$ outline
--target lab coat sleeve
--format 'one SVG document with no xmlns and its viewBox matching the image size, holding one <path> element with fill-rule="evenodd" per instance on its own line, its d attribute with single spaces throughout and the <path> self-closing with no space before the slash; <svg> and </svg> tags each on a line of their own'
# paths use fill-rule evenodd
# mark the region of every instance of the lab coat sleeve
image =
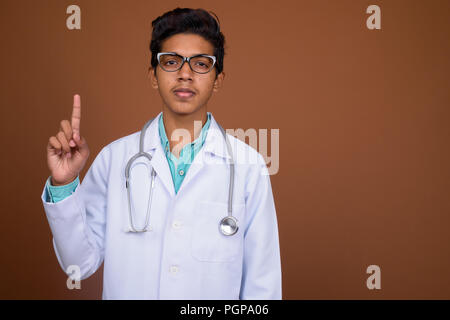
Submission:
<svg viewBox="0 0 450 320">
<path fill-rule="evenodd" d="M 56 203 L 47 202 L 47 188 L 44 187 L 41 197 L 46 215 L 53 237 L 53 245 L 57 259 L 64 272 L 73 274 L 73 269 L 68 270 L 69 266 L 79 266 L 81 274 L 80 280 L 86 279 L 94 273 L 103 262 L 104 254 L 104 242 L 106 215 L 107 191 L 107 180 L 110 160 L 109 155 L 109 150 L 106 146 L 96 157 L 82 182 L 70 196 Z"/>
<path fill-rule="evenodd" d="M 263 300 L 267 299 L 274 300 L 282 299 L 281 280 L 281 264 L 279 244 L 278 229 L 276 213 L 269 174 L 263 158 L 260 154 L 258 168 L 249 178 L 247 186 L 248 193 L 246 199 L 246 228 L 244 232 L 244 254 L 242 278 L 241 284 L 240 299 L 245 300 Z"/>
</svg>

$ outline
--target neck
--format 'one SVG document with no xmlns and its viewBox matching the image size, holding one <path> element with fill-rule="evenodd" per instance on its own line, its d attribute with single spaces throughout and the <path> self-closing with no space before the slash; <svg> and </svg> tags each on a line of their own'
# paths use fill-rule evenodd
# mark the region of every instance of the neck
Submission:
<svg viewBox="0 0 450 320">
<path fill-rule="evenodd" d="M 181 114 L 175 113 L 165 106 L 162 107 L 163 114 L 163 120 L 164 126 L 169 143 L 171 152 L 178 157 L 179 153 L 183 147 L 185 145 L 197 139 L 200 134 L 202 128 L 206 122 L 207 118 L 207 113 L 206 106 L 199 109 L 193 113 L 187 114 Z"/>
</svg>

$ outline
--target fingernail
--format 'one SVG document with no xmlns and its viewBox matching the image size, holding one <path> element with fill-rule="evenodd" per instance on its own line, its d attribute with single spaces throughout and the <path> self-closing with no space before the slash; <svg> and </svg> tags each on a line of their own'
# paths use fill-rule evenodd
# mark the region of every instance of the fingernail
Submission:
<svg viewBox="0 0 450 320">
<path fill-rule="evenodd" d="M 66 155 L 66 158 L 71 158 L 71 154 L 69 151 Z"/>
<path fill-rule="evenodd" d="M 76 145 L 75 141 L 74 140 L 70 140 L 69 144 L 71 147 L 75 147 Z"/>
</svg>

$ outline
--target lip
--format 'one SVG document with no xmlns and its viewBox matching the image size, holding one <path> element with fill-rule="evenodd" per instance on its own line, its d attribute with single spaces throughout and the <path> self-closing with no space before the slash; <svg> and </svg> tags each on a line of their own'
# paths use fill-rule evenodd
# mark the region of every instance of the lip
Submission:
<svg viewBox="0 0 450 320">
<path fill-rule="evenodd" d="M 183 87 L 182 88 L 178 88 L 173 90 L 174 94 L 178 97 L 182 99 L 187 99 L 192 98 L 195 94 L 195 93 L 192 89 Z"/>
</svg>

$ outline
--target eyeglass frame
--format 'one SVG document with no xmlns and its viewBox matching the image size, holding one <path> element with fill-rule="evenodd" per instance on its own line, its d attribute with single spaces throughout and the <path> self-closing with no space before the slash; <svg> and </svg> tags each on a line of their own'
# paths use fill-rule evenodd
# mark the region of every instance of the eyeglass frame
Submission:
<svg viewBox="0 0 450 320">
<path fill-rule="evenodd" d="M 203 54 L 199 54 L 188 57 L 183 56 L 175 52 L 161 52 L 157 53 L 157 58 L 158 64 L 164 71 L 169 72 L 175 72 L 181 69 L 186 61 L 187 61 L 190 68 L 193 72 L 200 74 L 204 74 L 208 73 L 215 67 L 216 63 L 216 57 L 214 56 Z M 178 56 L 182 58 L 183 60 L 179 68 L 175 70 L 171 71 L 169 71 L 165 69 L 161 66 L 160 60 L 160 56 L 164 54 L 169 54 Z M 213 64 L 210 69 L 206 72 L 198 72 L 194 70 L 190 64 L 191 57 L 192 58 L 194 58 L 199 56 L 208 57 L 213 59 Z"/>
</svg>

